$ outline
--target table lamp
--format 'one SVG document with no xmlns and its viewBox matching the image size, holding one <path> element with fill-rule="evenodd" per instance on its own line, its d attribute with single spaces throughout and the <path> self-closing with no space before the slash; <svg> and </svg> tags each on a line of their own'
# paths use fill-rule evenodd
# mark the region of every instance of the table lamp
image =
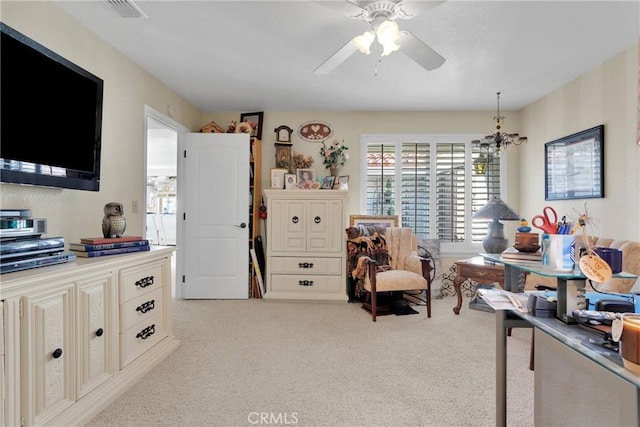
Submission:
<svg viewBox="0 0 640 427">
<path fill-rule="evenodd" d="M 495 196 L 473 214 L 472 219 L 491 220 L 488 224 L 488 230 L 487 235 L 483 240 L 483 247 L 485 252 L 497 254 L 502 252 L 508 248 L 508 241 L 504 235 L 504 227 L 500 220 L 521 220 L 519 214 L 512 209 L 503 201 L 499 197 Z"/>
</svg>

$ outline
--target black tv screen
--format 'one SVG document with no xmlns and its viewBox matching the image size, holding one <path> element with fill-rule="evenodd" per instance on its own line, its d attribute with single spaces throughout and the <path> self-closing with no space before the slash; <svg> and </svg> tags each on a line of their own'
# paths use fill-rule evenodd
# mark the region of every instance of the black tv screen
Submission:
<svg viewBox="0 0 640 427">
<path fill-rule="evenodd" d="M 99 78 L 1 22 L 0 94 L 1 99 L 0 120 L 0 182 L 37 185 L 95 191 L 99 191 L 103 81 Z"/>
</svg>

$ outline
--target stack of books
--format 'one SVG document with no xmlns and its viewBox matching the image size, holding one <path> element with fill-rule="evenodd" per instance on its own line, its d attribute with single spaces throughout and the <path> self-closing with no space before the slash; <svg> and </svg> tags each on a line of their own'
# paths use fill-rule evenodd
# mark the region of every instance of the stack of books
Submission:
<svg viewBox="0 0 640 427">
<path fill-rule="evenodd" d="M 535 252 L 525 252 L 519 251 L 511 246 L 501 253 L 501 257 L 508 260 L 523 261 L 541 261 L 542 257 L 542 252 L 539 250 Z"/>
<path fill-rule="evenodd" d="M 119 254 L 146 251 L 150 251 L 149 241 L 141 236 L 124 236 L 117 238 L 105 238 L 101 237 L 89 238 L 82 238 L 79 243 L 69 243 L 69 250 L 73 251 L 78 257 L 96 257 Z"/>
</svg>

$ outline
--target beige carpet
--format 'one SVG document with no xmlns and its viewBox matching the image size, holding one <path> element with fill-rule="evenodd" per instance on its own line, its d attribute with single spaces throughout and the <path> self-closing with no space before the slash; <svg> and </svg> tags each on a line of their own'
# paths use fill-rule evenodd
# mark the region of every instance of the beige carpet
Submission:
<svg viewBox="0 0 640 427">
<path fill-rule="evenodd" d="M 221 300 L 175 301 L 175 332 L 182 346 L 149 374 L 89 423 L 93 426 L 226 426 L 279 425 L 320 426 L 495 426 L 495 319 L 492 313 L 468 309 L 466 297 L 460 316 L 453 315 L 454 298 L 433 300 L 433 317 L 427 320 L 424 306 L 417 315 L 379 317 L 376 324 L 357 304 L 332 304 L 266 301 L 262 300 L 227 301 Z M 509 426 L 533 426 L 533 373 L 528 370 L 530 329 L 516 329 L 508 341 Z"/>
</svg>

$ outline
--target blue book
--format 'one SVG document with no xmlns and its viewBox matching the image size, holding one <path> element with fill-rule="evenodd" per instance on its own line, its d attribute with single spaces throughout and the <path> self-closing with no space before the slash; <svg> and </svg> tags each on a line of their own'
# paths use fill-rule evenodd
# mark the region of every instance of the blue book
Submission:
<svg viewBox="0 0 640 427">
<path fill-rule="evenodd" d="M 144 240 L 133 241 L 127 242 L 115 243 L 97 244 L 93 244 L 75 243 L 69 244 L 69 249 L 75 251 L 81 251 L 85 252 L 92 251 L 113 249 L 133 247 L 140 246 L 149 246 L 149 240 Z"/>
<path fill-rule="evenodd" d="M 97 257 L 111 255 L 130 253 L 132 252 L 149 251 L 151 246 L 147 245 L 142 246 L 137 246 L 118 248 L 101 250 L 87 251 L 73 251 L 79 257 Z"/>
</svg>

